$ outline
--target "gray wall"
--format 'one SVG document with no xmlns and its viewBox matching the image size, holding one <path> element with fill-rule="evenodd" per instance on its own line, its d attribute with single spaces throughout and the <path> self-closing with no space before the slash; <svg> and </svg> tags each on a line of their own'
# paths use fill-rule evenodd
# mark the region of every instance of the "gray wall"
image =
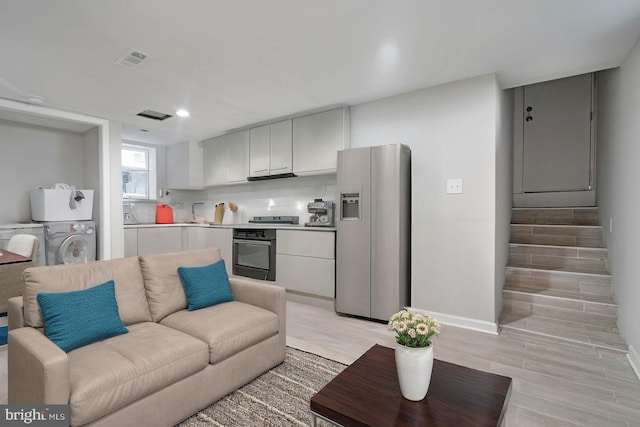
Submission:
<svg viewBox="0 0 640 427">
<path fill-rule="evenodd" d="M 497 132 L 496 145 L 496 201 L 495 248 L 496 255 L 495 264 L 495 318 L 498 319 L 502 310 L 502 291 L 506 275 L 506 266 L 509 256 L 510 226 L 512 208 L 513 178 L 513 120 L 514 94 L 512 89 L 507 91 L 498 91 L 497 95 L 498 105 L 496 117 L 496 128 Z"/>
<path fill-rule="evenodd" d="M 1 200 L 0 209 L 0 224 L 31 221 L 29 192 L 40 187 L 49 188 L 58 183 L 66 183 L 81 188 L 86 188 L 87 183 L 86 176 L 87 171 L 85 155 L 85 138 L 83 134 L 3 120 L 0 121 L 0 189 Z"/>
<path fill-rule="evenodd" d="M 640 253 L 640 223 L 638 219 L 640 210 L 640 194 L 637 187 L 640 182 L 640 169 L 637 162 L 640 157 L 640 121 L 637 117 L 640 113 L 640 43 L 638 41 L 621 67 L 598 74 L 598 165 L 597 169 L 598 191 L 598 203 L 601 221 L 604 225 L 606 245 L 609 250 L 609 270 L 614 278 L 616 299 L 619 305 L 619 328 L 630 347 L 630 353 L 634 354 L 637 362 L 640 345 L 640 265 L 637 258 Z M 613 232 L 608 231 L 609 218 L 613 218 Z"/>
<path fill-rule="evenodd" d="M 512 162 L 504 131 L 497 133 L 498 117 L 504 106 L 495 75 L 486 75 L 358 105 L 351 107 L 351 147 L 371 146 L 402 142 L 412 148 L 412 307 L 473 320 L 490 329 L 496 321 L 496 293 L 502 277 L 496 277 L 496 266 L 504 263 L 505 229 L 505 211 L 511 196 L 509 183 L 511 175 L 504 170 Z M 463 194 L 447 195 L 445 189 L 447 178 L 463 178 Z M 496 195 L 496 181 L 501 180 L 500 195 Z M 495 259 L 498 251 L 501 260 Z M 496 210 L 502 211 L 498 218 Z"/>
</svg>

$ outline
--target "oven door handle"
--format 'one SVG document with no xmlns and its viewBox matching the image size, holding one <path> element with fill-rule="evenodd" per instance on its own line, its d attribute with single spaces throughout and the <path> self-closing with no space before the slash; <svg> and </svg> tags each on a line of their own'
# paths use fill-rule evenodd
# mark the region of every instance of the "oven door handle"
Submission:
<svg viewBox="0 0 640 427">
<path fill-rule="evenodd" d="M 271 241 L 253 240 L 233 239 L 233 243 L 236 244 L 246 244 L 262 246 L 271 246 Z"/>
</svg>

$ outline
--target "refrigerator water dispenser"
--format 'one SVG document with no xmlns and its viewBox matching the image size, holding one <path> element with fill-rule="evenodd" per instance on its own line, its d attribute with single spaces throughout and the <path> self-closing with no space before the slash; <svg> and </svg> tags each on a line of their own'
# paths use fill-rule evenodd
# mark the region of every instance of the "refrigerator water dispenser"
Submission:
<svg viewBox="0 0 640 427">
<path fill-rule="evenodd" d="M 341 220 L 361 220 L 360 209 L 360 193 L 341 193 Z"/>
</svg>

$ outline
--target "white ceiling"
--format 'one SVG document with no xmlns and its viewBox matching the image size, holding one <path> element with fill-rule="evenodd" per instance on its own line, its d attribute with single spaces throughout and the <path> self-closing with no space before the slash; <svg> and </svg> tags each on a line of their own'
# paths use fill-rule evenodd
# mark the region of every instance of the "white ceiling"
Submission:
<svg viewBox="0 0 640 427">
<path fill-rule="evenodd" d="M 91 0 L 0 0 L 0 97 L 24 102 L 29 94 L 44 97 L 46 106 L 123 122 L 123 135 L 129 139 L 166 144 L 180 141 L 205 139 L 235 128 L 330 105 L 353 104 L 488 73 L 496 73 L 502 87 L 506 88 L 618 66 L 640 35 L 640 1 L 636 0 L 257 0 Z M 177 108 L 187 108 L 193 114 L 188 118 L 173 117 L 162 123 L 136 117 L 136 113 L 148 108 L 173 115 Z M 134 69 L 113 62 L 131 47 L 149 54 L 151 59 Z"/>
</svg>

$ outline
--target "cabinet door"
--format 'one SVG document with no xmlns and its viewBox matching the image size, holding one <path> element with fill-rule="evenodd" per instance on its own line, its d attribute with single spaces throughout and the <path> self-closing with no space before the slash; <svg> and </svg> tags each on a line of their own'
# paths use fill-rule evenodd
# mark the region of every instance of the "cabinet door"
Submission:
<svg viewBox="0 0 640 427">
<path fill-rule="evenodd" d="M 315 258 L 300 256 L 281 254 L 276 254 L 276 284 L 287 289 L 328 298 L 335 298 L 335 262 L 331 259 Z"/>
<path fill-rule="evenodd" d="M 182 251 L 182 227 L 152 227 L 148 228 L 138 228 L 138 255 L 147 255 Z"/>
<path fill-rule="evenodd" d="M 232 235 L 233 233 L 231 228 L 204 228 L 204 239 L 204 243 L 206 248 L 216 247 L 220 249 L 222 259 L 224 260 L 228 275 L 232 275 Z"/>
<path fill-rule="evenodd" d="M 320 113 L 293 119 L 293 165 L 294 173 L 306 174 L 313 173 L 328 173 L 335 172 L 337 168 L 337 151 L 348 148 L 348 133 L 347 110 L 341 108 Z"/>
<path fill-rule="evenodd" d="M 266 176 L 269 175 L 270 139 L 270 125 L 264 125 L 250 130 L 250 152 L 249 156 L 250 168 L 250 177 Z"/>
<path fill-rule="evenodd" d="M 318 258 L 335 259 L 335 233 L 332 231 L 313 231 L 291 230 L 277 230 L 277 253 Z"/>
<path fill-rule="evenodd" d="M 226 145 L 225 136 L 214 138 L 203 142 L 204 160 L 204 183 L 206 186 L 210 186 L 226 184 Z"/>
<path fill-rule="evenodd" d="M 201 227 L 185 227 L 187 236 L 187 250 L 191 250 L 202 249 L 206 248 L 205 239 L 205 229 Z"/>
<path fill-rule="evenodd" d="M 167 176 L 167 187 L 173 189 L 201 189 L 203 186 L 203 168 L 204 164 L 202 143 L 188 141 L 167 146 L 166 166 Z"/>
<path fill-rule="evenodd" d="M 138 231 L 135 227 L 130 229 L 124 229 L 124 257 L 138 256 L 138 240 L 137 233 Z"/>
<path fill-rule="evenodd" d="M 272 175 L 292 172 L 292 120 L 281 121 L 270 125 L 270 174 Z"/>
<path fill-rule="evenodd" d="M 250 130 L 238 132 L 231 134 L 225 135 L 226 157 L 226 183 L 246 182 L 249 172 L 249 156 Z"/>
</svg>

